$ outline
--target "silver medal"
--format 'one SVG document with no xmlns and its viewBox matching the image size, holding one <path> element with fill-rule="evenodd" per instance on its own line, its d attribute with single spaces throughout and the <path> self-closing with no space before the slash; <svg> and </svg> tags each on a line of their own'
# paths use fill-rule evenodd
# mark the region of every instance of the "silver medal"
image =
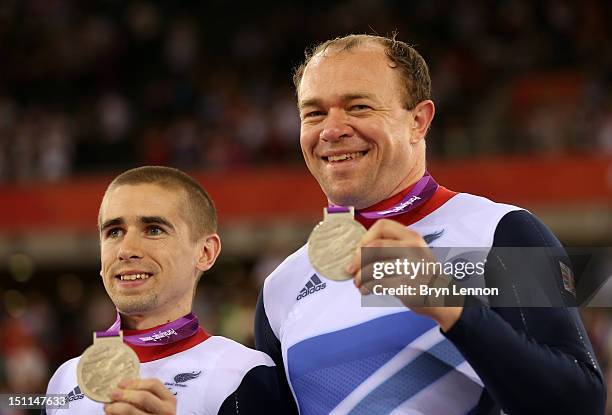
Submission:
<svg viewBox="0 0 612 415">
<path fill-rule="evenodd" d="M 105 403 L 111 402 L 110 392 L 117 387 L 118 383 L 124 379 L 139 377 L 140 362 L 135 352 L 123 342 L 123 335 L 121 330 L 119 336 L 105 337 L 97 337 L 94 332 L 94 343 L 85 350 L 77 365 L 77 382 L 81 390 L 86 396 L 95 401 Z"/>
<path fill-rule="evenodd" d="M 308 240 L 308 254 L 311 263 L 318 274 L 332 280 L 340 281 L 351 279 L 352 275 L 346 273 L 346 268 L 355 254 L 359 243 L 366 231 L 360 223 L 354 220 L 354 208 L 350 207 L 349 212 L 333 213 L 328 213 L 327 208 L 324 209 L 324 219 L 313 229 Z"/>
</svg>

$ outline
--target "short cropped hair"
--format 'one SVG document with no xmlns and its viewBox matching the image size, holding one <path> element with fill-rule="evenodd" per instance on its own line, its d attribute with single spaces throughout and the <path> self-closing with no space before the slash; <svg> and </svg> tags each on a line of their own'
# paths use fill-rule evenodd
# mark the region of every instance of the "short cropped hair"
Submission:
<svg viewBox="0 0 612 415">
<path fill-rule="evenodd" d="M 364 44 L 377 44 L 383 47 L 384 52 L 388 58 L 392 68 L 398 68 L 403 87 L 403 96 L 405 109 L 411 110 L 419 103 L 425 100 L 431 99 L 431 81 L 428 67 L 424 59 L 413 47 L 402 41 L 397 40 L 395 34 L 389 37 L 361 34 L 353 34 L 326 41 L 305 50 L 305 60 L 294 71 L 293 80 L 297 95 L 299 91 L 300 84 L 306 67 L 313 57 L 323 54 L 329 50 L 333 52 L 348 52 L 355 49 Z"/>
<path fill-rule="evenodd" d="M 167 189 L 184 190 L 186 197 L 186 202 L 183 208 L 184 217 L 189 226 L 192 240 L 196 240 L 205 235 L 217 232 L 217 215 L 214 203 L 204 188 L 194 179 L 185 173 L 177 169 L 163 166 L 144 166 L 129 170 L 117 176 L 107 187 L 104 197 L 113 189 L 122 185 L 154 184 Z M 101 224 L 101 212 L 100 210 L 98 221 L 100 228 Z"/>
</svg>

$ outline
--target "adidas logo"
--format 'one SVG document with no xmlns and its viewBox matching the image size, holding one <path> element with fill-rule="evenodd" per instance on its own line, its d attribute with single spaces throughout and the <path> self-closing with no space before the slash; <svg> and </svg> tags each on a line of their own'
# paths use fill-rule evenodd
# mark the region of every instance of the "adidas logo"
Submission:
<svg viewBox="0 0 612 415">
<path fill-rule="evenodd" d="M 326 283 L 322 282 L 319 277 L 315 274 L 313 274 L 308 281 L 305 286 L 301 290 L 298 295 L 296 299 L 298 301 L 303 298 L 309 295 L 326 288 Z"/>
<path fill-rule="evenodd" d="M 79 386 L 76 386 L 67 396 L 67 401 L 69 402 L 82 399 L 84 398 L 84 395 L 81 390 Z"/>
</svg>

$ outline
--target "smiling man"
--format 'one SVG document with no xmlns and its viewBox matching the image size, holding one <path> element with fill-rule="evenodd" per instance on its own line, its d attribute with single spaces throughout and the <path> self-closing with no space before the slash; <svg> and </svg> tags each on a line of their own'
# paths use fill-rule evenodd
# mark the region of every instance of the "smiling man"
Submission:
<svg viewBox="0 0 612 415">
<path fill-rule="evenodd" d="M 586 333 L 575 308 L 494 307 L 479 298 L 470 298 L 452 307 L 415 305 L 403 294 L 397 295 L 396 307 L 363 307 L 375 283 L 393 289 L 394 277 L 374 281 L 360 270 L 360 254 L 356 254 L 346 271 L 353 280 L 332 282 L 317 274 L 309 260 L 307 244 L 282 263 L 266 280 L 258 304 L 255 327 L 257 348 L 269 354 L 277 364 L 279 379 L 284 385 L 286 402 L 294 401 L 301 414 L 420 414 L 443 415 L 484 414 L 602 414 L 605 403 L 605 387 Z M 426 171 L 425 138 L 435 113 L 427 64 L 415 49 L 397 39 L 363 35 L 353 35 L 324 42 L 306 53 L 306 59 L 294 74 L 301 123 L 300 144 L 306 164 L 332 205 L 327 216 L 352 205 L 356 219 L 368 229 L 359 246 L 368 248 L 401 247 L 433 257 L 428 245 L 457 248 L 477 247 L 485 252 L 484 277 L 500 276 L 500 281 L 512 281 L 516 275 L 526 276 L 525 281 L 544 281 L 559 289 L 558 297 L 572 296 L 565 282 L 571 277 L 569 258 L 544 258 L 544 264 L 529 264 L 504 255 L 503 247 L 562 247 L 552 233 L 528 211 L 465 193 L 456 193 L 438 185 Z M 526 287 L 515 287 L 518 296 L 532 294 Z"/>
<path fill-rule="evenodd" d="M 102 335 L 115 335 L 122 329 L 124 342 L 138 355 L 141 379 L 126 380 L 111 394 L 112 402 L 104 405 L 84 397 L 77 383 L 77 367 L 80 358 L 71 359 L 59 368 L 50 381 L 47 393 L 72 395 L 68 409 L 47 409 L 47 413 L 70 414 L 227 414 L 259 413 L 262 407 L 275 414 L 279 409 L 278 389 L 272 361 L 263 353 L 249 349 L 231 340 L 206 333 L 191 310 L 197 283 L 202 274 L 213 266 L 222 246 L 217 232 L 216 211 L 208 194 L 196 181 L 181 171 L 166 167 L 142 167 L 125 172 L 114 179 L 107 189 L 100 207 L 99 222 L 101 257 L 101 277 L 106 290 L 117 309 L 117 322 Z"/>
</svg>

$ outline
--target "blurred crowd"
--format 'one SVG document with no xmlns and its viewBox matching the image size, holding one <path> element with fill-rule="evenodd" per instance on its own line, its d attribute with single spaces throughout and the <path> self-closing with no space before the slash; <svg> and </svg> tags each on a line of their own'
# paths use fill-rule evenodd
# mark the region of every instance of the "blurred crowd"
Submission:
<svg viewBox="0 0 612 415">
<path fill-rule="evenodd" d="M 291 82 L 291 69 L 300 62 L 305 47 L 333 36 L 354 32 L 390 34 L 396 29 L 399 38 L 416 45 L 430 64 L 438 112 L 428 141 L 432 157 L 450 158 L 497 153 L 612 152 L 611 54 L 605 53 L 611 36 L 612 4 L 603 0 L 579 2 L 556 0 L 532 2 L 526 0 L 482 1 L 378 1 L 358 0 L 329 3 L 321 1 L 233 3 L 231 8 L 224 2 L 165 2 L 108 0 L 81 2 L 74 0 L 4 0 L 0 4 L 0 183 L 59 180 L 68 176 L 102 170 L 116 170 L 139 164 L 164 164 L 184 168 L 230 168 L 265 163 L 299 163 L 299 124 Z"/>
</svg>

